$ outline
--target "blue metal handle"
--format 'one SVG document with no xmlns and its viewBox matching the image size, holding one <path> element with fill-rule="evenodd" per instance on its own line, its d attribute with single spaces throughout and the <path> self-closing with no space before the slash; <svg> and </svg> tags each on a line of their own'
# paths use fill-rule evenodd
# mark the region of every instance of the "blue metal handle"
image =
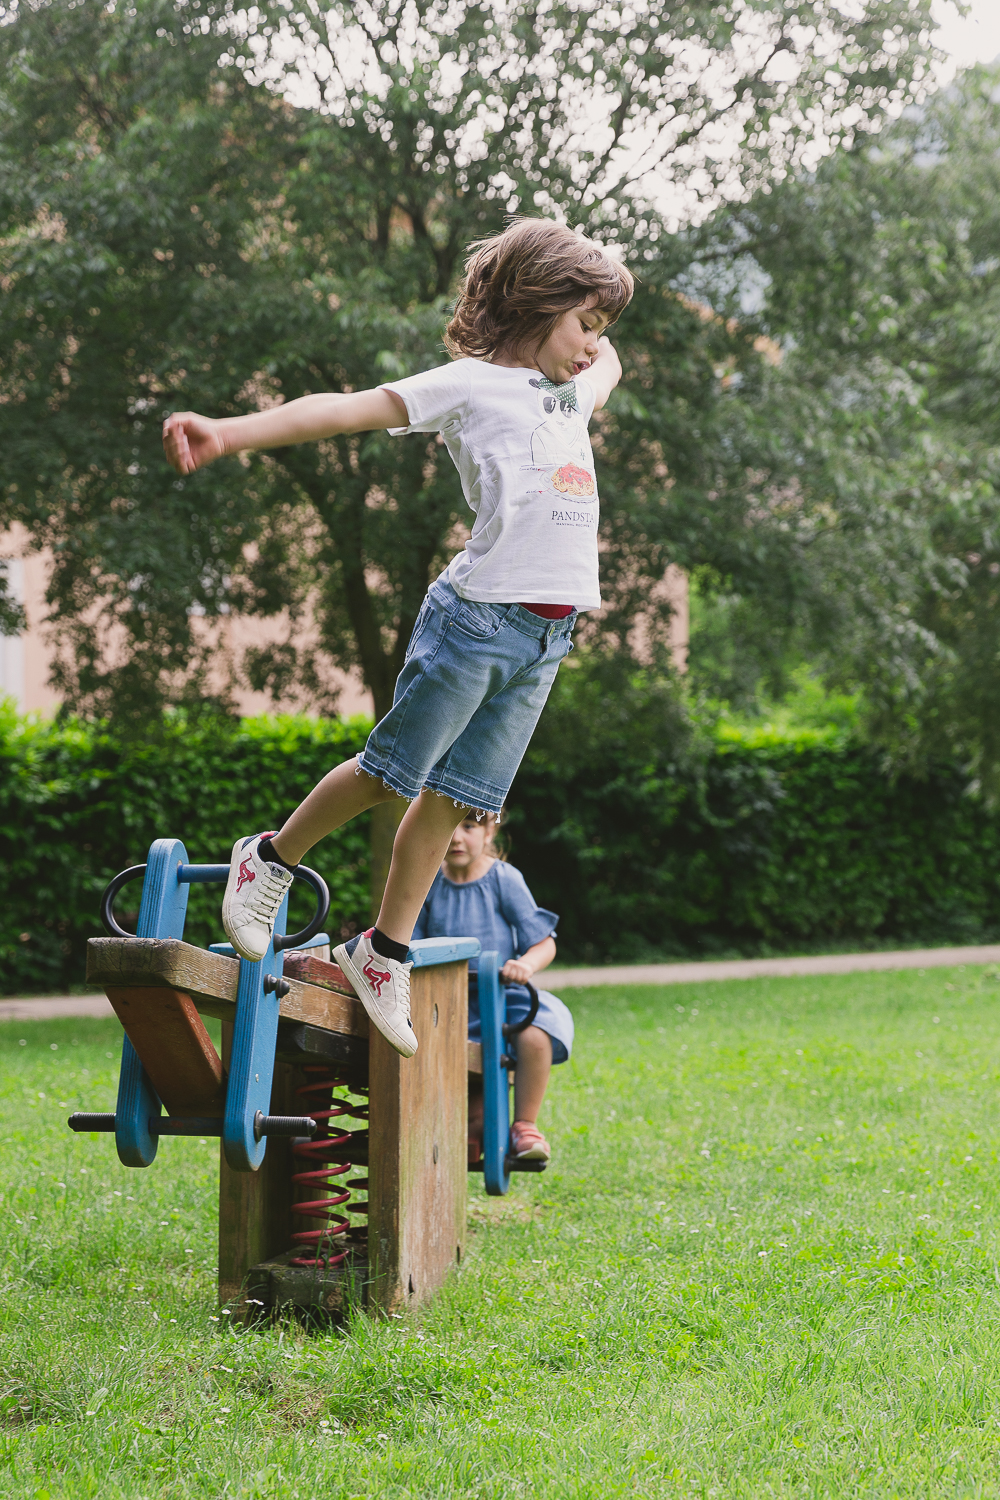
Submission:
<svg viewBox="0 0 1000 1500">
<path fill-rule="evenodd" d="M 484 1131 L 483 1154 L 484 1185 L 488 1194 L 494 1196 L 505 1195 L 509 1189 L 510 1175 L 507 1163 L 510 1142 L 509 1089 L 503 1035 L 505 1015 L 505 993 L 499 979 L 499 954 L 488 950 L 480 955 L 478 974 L 478 995 L 481 1023 L 483 1070 Z"/>
<path fill-rule="evenodd" d="M 161 1103 L 127 1035 L 123 1039 L 122 1057 L 115 1120 L 116 1147 L 120 1159 L 125 1166 L 144 1167 L 151 1164 L 157 1153 L 158 1137 L 149 1126 L 161 1116 Z M 182 938 L 188 898 L 187 885 L 178 883 L 176 869 L 187 862 L 186 850 L 180 840 L 158 839 L 151 845 L 147 859 L 137 929 L 139 938 Z"/>
<path fill-rule="evenodd" d="M 284 936 L 287 919 L 288 898 L 286 893 L 277 913 L 272 941 L 262 960 L 251 963 L 241 958 L 234 1025 L 228 1073 L 223 1134 L 223 1150 L 228 1164 L 233 1171 L 255 1171 L 262 1163 L 266 1149 L 266 1137 L 259 1137 L 254 1128 L 257 1114 L 268 1115 L 269 1111 L 277 1038 L 280 1000 L 275 988 L 264 988 L 267 976 L 281 978 L 284 960 L 275 940 Z"/>
<path fill-rule="evenodd" d="M 179 883 L 225 883 L 228 879 L 230 868 L 229 864 L 194 865 L 183 863 L 178 866 L 176 878 Z"/>
</svg>

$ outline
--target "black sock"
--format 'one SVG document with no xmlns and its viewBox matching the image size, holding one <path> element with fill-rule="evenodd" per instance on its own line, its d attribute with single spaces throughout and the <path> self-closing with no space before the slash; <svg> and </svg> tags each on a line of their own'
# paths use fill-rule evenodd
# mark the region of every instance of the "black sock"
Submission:
<svg viewBox="0 0 1000 1500">
<path fill-rule="evenodd" d="M 258 847 L 258 857 L 267 862 L 276 863 L 292 872 L 296 869 L 295 865 L 290 864 L 281 857 L 274 848 L 271 842 L 271 835 L 261 838 Z"/>
<path fill-rule="evenodd" d="M 375 927 L 372 931 L 369 940 L 372 949 L 381 956 L 401 963 L 406 961 L 408 950 L 408 945 L 394 941 Z"/>
</svg>

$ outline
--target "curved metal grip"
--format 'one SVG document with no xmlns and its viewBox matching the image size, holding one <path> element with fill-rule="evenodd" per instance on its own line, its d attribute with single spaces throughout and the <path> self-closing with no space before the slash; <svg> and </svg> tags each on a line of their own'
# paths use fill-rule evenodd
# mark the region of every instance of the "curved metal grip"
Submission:
<svg viewBox="0 0 1000 1500">
<path fill-rule="evenodd" d="M 524 1020 L 515 1024 L 504 1022 L 502 1026 L 502 1035 L 506 1038 L 519 1034 L 533 1024 L 537 1015 L 539 1007 L 539 998 L 537 990 L 530 983 L 526 983 L 524 987 L 528 990 L 531 1001 L 529 1012 Z"/>
<path fill-rule="evenodd" d="M 130 938 L 134 936 L 119 925 L 113 915 L 113 903 L 121 888 L 126 884 L 145 875 L 148 866 L 144 863 L 129 868 L 116 875 L 106 888 L 101 898 L 100 913 L 101 922 L 107 932 L 112 936 Z"/>
<path fill-rule="evenodd" d="M 290 934 L 275 934 L 273 941 L 274 952 L 278 952 L 301 946 L 323 929 L 327 920 L 331 899 L 327 884 L 318 873 L 304 866 L 295 866 L 295 876 L 304 880 L 312 887 L 317 896 L 317 908 L 313 918 L 301 931 Z"/>
</svg>

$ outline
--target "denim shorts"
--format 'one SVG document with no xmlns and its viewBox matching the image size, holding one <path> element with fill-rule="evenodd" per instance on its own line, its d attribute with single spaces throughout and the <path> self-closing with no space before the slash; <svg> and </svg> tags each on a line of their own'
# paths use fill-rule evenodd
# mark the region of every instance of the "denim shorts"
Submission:
<svg viewBox="0 0 1000 1500">
<path fill-rule="evenodd" d="M 542 619 L 519 605 L 463 601 L 443 577 L 431 585 L 414 627 L 389 713 L 374 729 L 359 759 L 359 767 L 410 800 L 426 788 L 479 812 L 499 814 L 546 701 L 560 662 L 569 653 L 576 612 L 556 622 Z"/>
</svg>

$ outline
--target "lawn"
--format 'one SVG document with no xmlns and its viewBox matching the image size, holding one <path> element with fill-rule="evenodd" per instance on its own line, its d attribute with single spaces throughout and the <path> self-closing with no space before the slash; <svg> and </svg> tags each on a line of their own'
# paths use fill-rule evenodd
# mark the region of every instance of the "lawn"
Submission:
<svg viewBox="0 0 1000 1500">
<path fill-rule="evenodd" d="M 3 1227 L 0 1369 L 0 1495 L 23 1497 L 259 1497 L 264 1500 L 399 1496 L 1000 1496 L 1000 1194 L 996 1189 L 1000 1084 L 1000 979 L 973 969 L 567 992 L 579 1025 L 575 1059 L 555 1074 L 544 1122 L 557 1156 L 546 1176 L 518 1178 L 506 1200 L 471 1194 L 472 1237 L 464 1269 L 422 1317 L 307 1332 L 291 1321 L 256 1332 L 234 1328 L 214 1304 L 216 1144 L 167 1140 L 149 1171 L 120 1168 L 110 1140 L 75 1139 L 64 1126 L 70 1108 L 113 1108 L 119 1028 L 99 1021 L 15 1022 L 0 1026 L 0 1198 Z"/>
</svg>

